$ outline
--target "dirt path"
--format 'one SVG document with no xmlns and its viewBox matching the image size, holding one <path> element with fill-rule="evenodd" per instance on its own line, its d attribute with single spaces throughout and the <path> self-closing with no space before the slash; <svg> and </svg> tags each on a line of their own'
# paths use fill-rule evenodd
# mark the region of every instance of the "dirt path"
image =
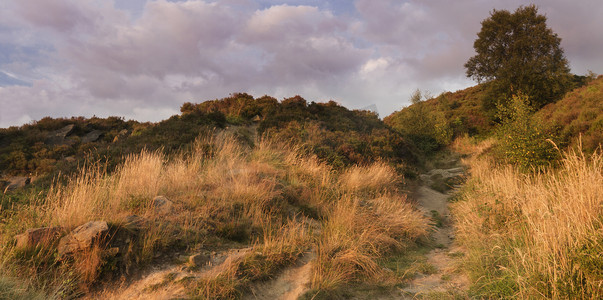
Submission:
<svg viewBox="0 0 603 300">
<path fill-rule="evenodd" d="M 88 295 L 85 299 L 138 299 L 143 300 L 176 299 L 183 299 L 187 298 L 186 290 L 180 281 L 186 278 L 198 278 L 214 276 L 245 256 L 252 248 L 244 248 L 242 249 L 233 249 L 217 254 L 211 255 L 206 264 L 198 268 L 190 268 L 185 264 L 171 264 L 159 265 L 154 268 L 148 270 L 142 275 L 140 279 L 134 281 L 125 286 L 95 294 Z"/>
<path fill-rule="evenodd" d="M 418 274 L 403 291 L 411 298 L 452 298 L 465 295 L 469 284 L 468 278 L 458 270 L 458 257 L 464 255 L 464 250 L 454 244 L 454 231 L 450 219 L 450 213 L 447 202 L 452 192 L 444 193 L 434 190 L 432 186 L 439 187 L 457 182 L 463 175 L 463 168 L 456 167 L 448 169 L 435 169 L 421 176 L 423 182 L 418 188 L 414 196 L 425 215 L 432 218 L 436 224 L 432 237 L 436 247 L 426 255 L 427 263 L 434 267 L 432 272 Z"/>
<path fill-rule="evenodd" d="M 312 260 L 316 257 L 315 253 L 311 252 L 302 257 L 295 266 L 289 268 L 283 271 L 276 279 L 257 285 L 253 287 L 251 293 L 242 298 L 245 300 L 274 300 L 278 299 L 285 300 L 295 300 L 307 290 L 307 286 L 311 278 Z"/>
</svg>

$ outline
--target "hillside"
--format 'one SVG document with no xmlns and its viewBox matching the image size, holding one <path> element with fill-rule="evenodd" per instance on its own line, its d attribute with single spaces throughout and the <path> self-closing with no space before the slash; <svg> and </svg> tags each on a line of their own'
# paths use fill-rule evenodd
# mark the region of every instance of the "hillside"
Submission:
<svg viewBox="0 0 603 300">
<path fill-rule="evenodd" d="M 536 113 L 535 117 L 554 133 L 560 146 L 564 147 L 577 144 L 579 136 L 581 137 L 582 149 L 590 153 L 594 151 L 603 141 L 603 75 L 585 85 L 569 93 L 562 99 L 556 103 L 552 103 L 544 107 Z"/>
<path fill-rule="evenodd" d="M 422 151 L 427 153 L 431 153 L 448 145 L 457 137 L 465 135 L 485 138 L 495 133 L 500 123 L 500 118 L 495 111 L 486 111 L 483 104 L 487 88 L 485 83 L 459 91 L 443 93 L 440 95 L 403 108 L 384 118 L 384 122 L 400 133 Z M 583 151 L 593 152 L 603 140 L 603 107 L 602 103 L 603 95 L 603 75 L 596 79 L 583 76 L 574 76 L 573 85 L 578 87 L 567 94 L 557 102 L 551 103 L 536 111 L 533 117 L 534 125 L 547 132 L 555 143 L 562 148 L 576 144 L 577 137 L 582 136 Z"/>
<path fill-rule="evenodd" d="M 413 142 L 413 144 L 427 154 L 431 153 L 449 144 L 455 137 L 465 134 L 472 135 L 486 135 L 492 130 L 493 126 L 492 118 L 485 112 L 482 106 L 482 98 L 485 94 L 483 85 L 479 85 L 459 91 L 443 93 L 437 97 L 428 99 L 406 107 L 384 118 L 384 122 Z"/>
<path fill-rule="evenodd" d="M 404 268 L 393 273 L 382 266 L 405 256 L 401 250 L 414 248 L 427 237 L 428 219 L 420 213 L 402 191 L 405 185 L 402 173 L 413 173 L 417 162 L 414 147 L 370 112 L 349 110 L 335 103 L 310 103 L 298 96 L 280 101 L 267 96 L 256 99 L 246 94 L 234 94 L 229 97 L 195 104 L 185 102 L 180 114 L 158 123 L 142 123 L 115 118 L 44 119 L 18 128 L 1 129 L 0 134 L 0 160 L 6 180 L 28 178 L 15 184 L 9 182 L 0 197 L 0 293 L 25 298 L 69 298 L 85 296 L 96 298 L 143 298 L 148 297 L 237 298 L 262 284 L 285 270 L 296 270 L 298 264 L 309 275 L 297 282 L 299 295 L 343 295 L 353 285 L 385 286 L 395 292 L 394 286 L 410 280 Z M 21 294 L 22 286 L 34 294 Z M 138 280 L 143 275 L 156 279 Z M 128 289 L 117 289 L 125 283 Z"/>
<path fill-rule="evenodd" d="M 596 296 L 600 276 L 589 271 L 600 263 L 599 259 L 583 260 L 584 255 L 601 248 L 599 242 L 591 242 L 600 213 L 590 206 L 600 204 L 601 156 L 596 149 L 601 143 L 603 76 L 567 94 L 564 98 L 533 113 L 524 97 L 515 97 L 508 108 L 518 117 L 495 121 L 482 109 L 483 85 L 418 102 L 381 120 L 371 112 L 350 110 L 334 102 L 314 103 L 297 96 L 280 101 L 266 95 L 257 99 L 245 93 L 199 103 L 184 103 L 180 114 L 158 123 L 143 123 L 115 118 L 43 119 L 32 124 L 0 130 L 0 163 L 5 181 L 0 204 L 0 293 L 10 298 L 179 298 L 220 299 L 296 297 L 321 299 L 427 297 L 515 297 L 520 294 L 568 297 L 583 292 Z M 575 232 L 556 227 L 564 215 L 554 211 L 548 218 L 538 218 L 529 193 L 543 194 L 540 201 L 580 216 Z M 531 157 L 541 151 L 558 153 L 531 169 Z M 542 227 L 563 232 L 562 239 L 541 240 Z M 581 133 L 585 155 L 562 151 L 575 143 Z M 553 256 L 585 269 L 576 270 L 548 260 Z M 508 269 L 527 278 L 527 282 L 511 279 Z M 533 261 L 526 263 L 515 251 L 530 253 Z M 471 177 L 453 150 L 465 156 Z M 548 253 L 546 247 L 567 247 L 568 251 Z M 585 187 L 566 198 L 573 185 Z M 515 237 L 537 242 L 517 245 Z M 493 193 L 505 204 L 488 202 Z M 563 149 L 556 151 L 548 137 Z M 555 271 L 567 276 L 557 280 Z M 545 269 L 554 264 L 555 272 Z"/>
<path fill-rule="evenodd" d="M 400 170 L 410 174 L 416 162 L 415 149 L 373 114 L 365 111 L 352 111 L 333 102 L 325 103 L 308 103 L 299 96 L 280 101 L 268 96 L 255 99 L 248 94 L 235 94 L 226 98 L 203 102 L 199 104 L 185 103 L 182 107 L 182 113 L 159 123 L 141 123 L 134 121 L 125 121 L 119 117 L 85 119 L 81 117 L 66 119 L 45 118 L 32 124 L 0 130 L 0 181 L 4 176 L 5 182 L 0 187 L 10 185 L 11 178 L 31 178 L 46 187 L 58 173 L 71 174 L 87 162 L 106 161 L 109 170 L 113 170 L 127 154 L 139 153 L 142 149 L 153 150 L 161 149 L 164 154 L 171 155 L 191 147 L 196 138 L 218 129 L 230 128 L 238 138 L 253 145 L 255 136 L 267 136 L 301 145 L 307 151 L 314 154 L 331 165 L 339 168 L 355 164 L 364 164 L 380 160 L 391 161 Z"/>
</svg>

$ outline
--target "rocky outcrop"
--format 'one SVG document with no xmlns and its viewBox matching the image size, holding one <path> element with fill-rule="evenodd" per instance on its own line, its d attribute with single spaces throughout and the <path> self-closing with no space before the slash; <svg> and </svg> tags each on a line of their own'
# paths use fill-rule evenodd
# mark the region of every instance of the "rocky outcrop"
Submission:
<svg viewBox="0 0 603 300">
<path fill-rule="evenodd" d="M 61 227 L 43 227 L 41 228 L 28 229 L 25 233 L 21 234 L 15 236 L 16 248 L 22 249 L 23 248 L 31 248 L 35 247 L 39 245 L 48 244 L 52 244 L 60 237 Z"/>
<path fill-rule="evenodd" d="M 420 177 L 424 184 L 439 192 L 444 192 L 463 182 L 465 178 L 464 173 L 464 168 L 460 167 L 445 169 L 434 169 L 425 174 L 421 174 Z"/>
<path fill-rule="evenodd" d="M 81 142 L 84 143 L 88 143 L 97 141 L 103 134 L 103 132 L 99 130 L 93 130 L 82 137 Z"/>
<path fill-rule="evenodd" d="M 71 143 L 71 140 L 67 140 L 66 137 L 70 134 L 71 134 L 75 126 L 74 124 L 70 124 L 58 130 L 49 133 L 47 136 L 45 143 L 49 145 L 58 145 L 67 144 Z"/>
<path fill-rule="evenodd" d="M 109 230 L 108 225 L 105 221 L 91 221 L 76 228 L 69 234 L 61 239 L 58 246 L 58 254 L 61 256 L 83 250 L 88 249 L 93 246 L 93 244 L 103 238 L 108 231 Z"/>
<path fill-rule="evenodd" d="M 8 179 L 6 186 L 4 190 L 7 191 L 12 191 L 26 186 L 31 183 L 31 178 L 29 177 L 20 176 L 16 176 Z"/>
<path fill-rule="evenodd" d="M 128 137 L 129 133 L 130 132 L 126 129 L 122 129 L 114 138 L 113 141 L 114 143 L 124 139 Z"/>
<path fill-rule="evenodd" d="M 151 201 L 151 206 L 156 213 L 161 214 L 167 214 L 171 212 L 172 212 L 173 206 L 173 202 L 164 196 L 157 196 Z"/>
<path fill-rule="evenodd" d="M 190 256 L 188 261 L 190 266 L 195 267 L 202 267 L 206 265 L 210 262 L 211 257 L 208 255 L 202 253 L 198 253 Z"/>
</svg>

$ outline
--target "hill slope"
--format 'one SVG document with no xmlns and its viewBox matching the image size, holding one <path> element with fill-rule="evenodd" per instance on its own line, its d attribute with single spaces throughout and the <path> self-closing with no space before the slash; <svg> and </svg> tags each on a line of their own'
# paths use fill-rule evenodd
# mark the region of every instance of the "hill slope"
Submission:
<svg viewBox="0 0 603 300">
<path fill-rule="evenodd" d="M 413 148 L 396 132 L 392 130 L 370 112 L 350 110 L 333 102 L 325 103 L 310 103 L 298 96 L 279 102 L 274 98 L 266 96 L 255 99 L 248 94 L 234 94 L 229 97 L 196 104 L 186 103 L 181 108 L 182 113 L 158 123 L 142 123 L 134 121 L 126 121 L 117 117 L 87 119 L 82 117 L 63 119 L 45 118 L 32 124 L 0 130 L 0 178 L 18 175 L 45 179 L 38 182 L 48 185 L 53 177 L 59 174 L 71 174 L 86 162 L 102 160 L 107 162 L 109 170 L 114 169 L 126 154 L 139 153 L 142 149 L 153 150 L 161 149 L 164 154 L 170 155 L 191 147 L 196 138 L 227 127 L 240 139 L 250 144 L 254 144 L 253 137 L 257 134 L 288 141 L 303 146 L 305 151 L 315 154 L 322 160 L 337 168 L 357 164 L 364 164 L 382 160 L 392 161 L 400 171 L 411 172 L 416 160 Z"/>
<path fill-rule="evenodd" d="M 537 118 L 558 137 L 558 143 L 562 146 L 572 145 L 577 143 L 578 136 L 582 136 L 582 146 L 585 151 L 590 152 L 594 151 L 603 141 L 603 75 L 598 78 L 588 83 L 588 84 L 569 93 L 561 100 L 555 103 L 552 103 L 544 107 L 535 114 Z"/>
</svg>

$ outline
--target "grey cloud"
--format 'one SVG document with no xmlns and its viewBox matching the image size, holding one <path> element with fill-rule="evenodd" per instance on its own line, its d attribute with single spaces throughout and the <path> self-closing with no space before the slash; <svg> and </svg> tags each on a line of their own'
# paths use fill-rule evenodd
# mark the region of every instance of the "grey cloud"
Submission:
<svg viewBox="0 0 603 300">
<path fill-rule="evenodd" d="M 473 54 L 472 44 L 483 20 L 493 8 L 513 10 L 524 1 L 483 1 L 413 0 L 405 1 L 383 0 L 331 1 L 265 0 L 169 1 L 117 0 L 115 7 L 113 1 L 93 0 L 0 0 L 0 69 L 28 82 L 31 86 L 16 86 L 5 78 L 4 87 L 0 87 L 0 126 L 15 125 L 29 118 L 38 119 L 44 116 L 97 115 L 122 115 L 143 120 L 158 120 L 176 112 L 182 103 L 223 97 L 232 92 L 249 92 L 257 96 L 268 94 L 281 98 L 299 94 L 310 100 L 335 100 L 354 109 L 376 103 L 383 117 L 405 105 L 413 90 L 419 88 L 436 94 L 445 90 L 456 90 L 474 84 L 464 77 L 463 63 Z M 575 72 L 603 71 L 603 61 L 599 59 L 603 43 L 600 31 L 603 7 L 595 0 L 567 3 L 561 0 L 537 0 L 540 10 L 549 17 L 549 24 L 563 39 L 562 44 Z"/>
</svg>

